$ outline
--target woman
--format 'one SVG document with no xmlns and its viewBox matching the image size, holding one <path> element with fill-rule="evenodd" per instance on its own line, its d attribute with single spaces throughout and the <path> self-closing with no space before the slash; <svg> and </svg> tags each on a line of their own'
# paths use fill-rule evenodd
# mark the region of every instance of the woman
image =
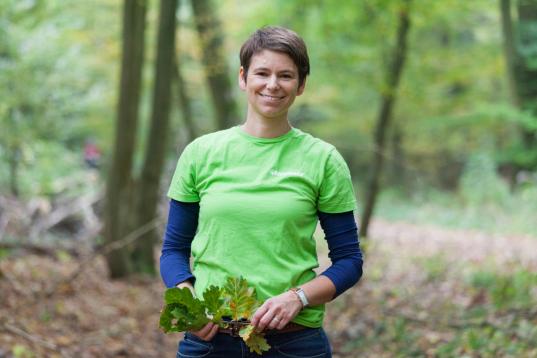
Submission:
<svg viewBox="0 0 537 358">
<path fill-rule="evenodd" d="M 267 331 L 266 339 L 272 348 L 263 357 L 331 357 L 331 349 L 322 326 L 325 304 L 356 283 L 362 275 L 362 260 L 353 213 L 355 201 L 349 170 L 343 159 L 333 146 L 292 127 L 288 120 L 288 111 L 296 97 L 303 94 L 310 68 L 306 45 L 295 32 L 279 27 L 265 27 L 256 31 L 243 45 L 240 52 L 239 87 L 245 92 L 248 102 L 246 119 L 243 125 L 200 137 L 187 146 L 179 160 L 168 194 L 171 199 L 169 216 L 161 259 L 161 274 L 167 287 L 188 287 L 199 296 L 211 285 L 222 286 L 227 276 L 244 277 L 256 290 L 258 299 L 266 301 L 250 319 L 257 331 Z M 244 357 L 251 356 L 241 339 L 230 335 L 216 325 L 210 323 L 197 332 L 187 332 L 179 346 L 178 357 Z M 313 234 L 319 219 L 325 233 L 332 265 L 319 276 L 312 270 L 318 266 Z M 192 252 L 194 272 L 190 272 L 189 259 Z"/>
</svg>

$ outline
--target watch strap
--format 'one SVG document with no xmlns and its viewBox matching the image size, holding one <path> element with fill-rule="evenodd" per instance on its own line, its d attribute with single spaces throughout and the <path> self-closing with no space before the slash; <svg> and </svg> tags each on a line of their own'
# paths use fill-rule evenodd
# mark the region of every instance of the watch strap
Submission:
<svg viewBox="0 0 537 358">
<path fill-rule="evenodd" d="M 305 307 L 309 305 L 309 302 L 307 298 L 305 293 L 302 288 L 298 287 L 296 288 L 292 288 L 291 291 L 293 291 L 298 297 L 301 302 L 303 307 Z"/>
</svg>

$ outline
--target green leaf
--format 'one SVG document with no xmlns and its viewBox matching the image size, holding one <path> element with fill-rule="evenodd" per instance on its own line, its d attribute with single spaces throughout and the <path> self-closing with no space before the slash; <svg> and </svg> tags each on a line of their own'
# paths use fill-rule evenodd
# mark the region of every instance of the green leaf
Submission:
<svg viewBox="0 0 537 358">
<path fill-rule="evenodd" d="M 260 306 L 260 302 L 257 301 L 254 287 L 248 287 L 247 281 L 241 277 L 238 278 L 228 277 L 226 284 L 224 287 L 224 293 L 231 315 L 234 320 L 238 320 L 242 318 L 250 319 L 256 309 Z"/>
<path fill-rule="evenodd" d="M 210 321 L 206 316 L 205 310 L 206 310 L 205 306 L 202 301 L 193 297 L 192 292 L 187 288 L 171 288 L 166 290 L 164 297 L 166 305 L 161 314 L 160 325 L 165 332 L 196 330 L 201 328 Z"/>
<path fill-rule="evenodd" d="M 263 351 L 268 351 L 270 348 L 270 346 L 264 337 L 264 333 L 257 333 L 252 325 L 248 325 L 248 326 L 240 330 L 239 334 L 249 348 L 251 352 L 255 352 L 260 355 L 261 355 Z"/>
<path fill-rule="evenodd" d="M 243 328 L 239 331 L 239 335 L 243 338 L 244 341 L 247 341 L 254 332 L 255 334 L 254 326 L 250 325 L 247 325 L 247 326 Z"/>
<path fill-rule="evenodd" d="M 173 316 L 172 316 L 171 312 L 174 308 L 170 305 L 166 305 L 162 311 L 161 313 L 160 320 L 159 324 L 166 333 L 173 331 L 172 324 L 172 320 Z"/>
<path fill-rule="evenodd" d="M 188 288 L 185 287 L 181 288 L 171 288 L 166 290 L 164 295 L 165 303 L 167 304 L 171 304 L 176 303 L 183 304 L 188 301 L 193 300 L 194 298 L 191 291 Z"/>
<path fill-rule="evenodd" d="M 222 290 L 218 287 L 214 286 L 210 286 L 203 294 L 205 307 L 206 307 L 208 315 L 212 316 L 212 321 L 216 323 L 220 321 L 224 315 L 230 315 L 228 309 L 226 309 L 225 300 L 222 296 Z"/>
<path fill-rule="evenodd" d="M 184 305 L 176 305 L 173 309 L 171 313 L 174 319 L 175 319 L 174 324 L 178 331 L 198 330 L 208 323 L 209 321 L 205 314 L 205 310 L 203 306 L 198 299 L 199 306 L 193 306 L 189 307 Z"/>
</svg>

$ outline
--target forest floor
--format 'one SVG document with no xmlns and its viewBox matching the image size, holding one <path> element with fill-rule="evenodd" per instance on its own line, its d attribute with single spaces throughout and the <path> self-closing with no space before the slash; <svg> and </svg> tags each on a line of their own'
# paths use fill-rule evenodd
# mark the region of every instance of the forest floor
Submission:
<svg viewBox="0 0 537 358">
<path fill-rule="evenodd" d="M 537 357 L 537 312 L 534 304 L 537 300 L 537 238 L 493 236 L 478 232 L 454 230 L 375 220 L 366 247 L 365 275 L 361 282 L 328 305 L 325 328 L 333 344 L 334 357 L 461 357 Z M 0 260 L 0 357 L 173 357 L 181 334 L 164 335 L 157 326 L 164 288 L 159 279 L 138 279 L 126 281 L 109 281 L 104 260 L 99 257 L 74 281 L 56 285 L 78 269 L 80 259 L 61 253 L 54 258 L 29 254 L 8 256 Z M 321 259 L 321 267 L 328 264 L 327 259 Z"/>
</svg>

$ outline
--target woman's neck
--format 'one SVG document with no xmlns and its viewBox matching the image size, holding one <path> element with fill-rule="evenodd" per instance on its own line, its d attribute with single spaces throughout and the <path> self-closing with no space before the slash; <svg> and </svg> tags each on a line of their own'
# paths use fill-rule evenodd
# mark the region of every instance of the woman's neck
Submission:
<svg viewBox="0 0 537 358">
<path fill-rule="evenodd" d="M 242 130 L 248 134 L 255 137 L 264 138 L 275 138 L 283 135 L 287 133 L 292 128 L 288 121 L 286 117 L 281 119 L 277 118 L 262 118 L 255 116 L 248 115 L 246 121 L 242 126 Z"/>
</svg>

